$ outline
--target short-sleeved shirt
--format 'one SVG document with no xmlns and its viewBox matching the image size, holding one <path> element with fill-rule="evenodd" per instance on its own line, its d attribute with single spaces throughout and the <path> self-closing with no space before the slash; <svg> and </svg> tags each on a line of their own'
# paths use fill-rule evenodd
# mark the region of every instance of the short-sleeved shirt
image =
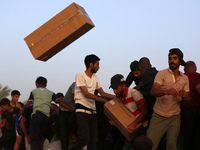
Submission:
<svg viewBox="0 0 200 150">
<path fill-rule="evenodd" d="M 20 123 L 23 117 L 26 119 L 25 126 L 26 129 L 28 133 L 30 133 L 30 129 L 31 117 L 32 111 L 33 111 L 31 107 L 27 108 L 26 108 L 22 114 L 23 115 L 18 115 L 16 119 L 15 125 L 17 134 L 19 134 L 21 136 L 25 135 L 24 134 L 20 126 Z"/>
<path fill-rule="evenodd" d="M 2 114 L 2 120 L 5 119 L 6 119 L 6 120 L 9 125 L 9 129 L 15 129 L 15 123 L 17 116 L 19 113 L 20 109 L 16 107 L 13 107 L 13 111 L 12 112 L 4 111 Z"/>
<path fill-rule="evenodd" d="M 85 72 L 82 72 L 76 75 L 76 79 L 75 96 L 75 101 L 76 105 L 77 103 L 82 105 L 90 109 L 96 110 L 95 103 L 95 101 L 91 99 L 85 97 L 85 96 L 80 87 L 82 86 L 86 86 L 87 89 L 89 93 L 93 94 L 93 96 L 96 89 L 100 89 L 101 87 L 101 85 L 100 84 L 97 76 L 93 74 L 91 78 L 86 75 Z"/>
<path fill-rule="evenodd" d="M 138 85 L 141 80 L 141 78 L 139 78 L 135 77 L 132 71 L 128 74 L 128 75 L 125 82 L 126 82 L 126 86 L 129 87 L 132 83 L 134 80 L 135 85 Z"/>
<path fill-rule="evenodd" d="M 63 99 L 63 103 L 64 102 L 69 106 L 73 108 L 75 108 L 74 93 L 75 87 L 75 83 L 74 81 L 68 89 Z M 61 112 L 62 111 L 72 111 L 70 110 L 69 109 L 64 107 L 60 105 Z"/>
<path fill-rule="evenodd" d="M 120 101 L 133 113 L 136 117 L 139 116 L 139 115 L 141 112 L 138 106 L 144 103 L 145 105 L 146 103 L 146 102 L 143 97 L 141 93 L 135 89 L 133 89 L 126 87 L 125 94 L 125 98 L 124 100 L 121 96 L 120 99 Z M 144 123 L 144 127 L 145 126 L 147 125 L 147 121 L 148 121 L 146 117 L 142 122 Z"/>
<path fill-rule="evenodd" d="M 155 83 L 157 83 L 161 85 L 160 90 L 168 90 L 172 88 L 173 88 L 179 92 L 181 90 L 185 90 L 183 91 L 189 92 L 189 82 L 188 77 L 181 72 L 180 71 L 180 75 L 175 81 L 175 77 L 173 73 L 174 72 L 169 69 L 164 69 L 166 70 L 159 71 L 156 76 L 154 82 Z M 156 100 L 153 110 L 158 114 L 165 117 L 170 117 L 172 116 L 180 113 L 180 102 L 182 99 L 180 96 L 174 97 L 171 95 L 163 95 L 165 96 L 157 97 L 156 96 Z"/>
<path fill-rule="evenodd" d="M 200 73 L 194 72 L 188 72 L 184 74 L 187 75 L 189 80 L 190 86 L 190 94 L 191 100 L 189 104 L 183 104 L 182 102 L 181 109 L 183 109 L 192 107 L 196 107 L 200 106 L 200 97 L 195 88 L 198 83 L 199 85 L 200 81 Z"/>
<path fill-rule="evenodd" d="M 35 89 L 31 92 L 28 102 L 29 101 L 33 101 L 33 111 L 32 115 L 36 113 L 36 111 L 39 111 L 46 115 L 48 118 L 50 115 L 51 100 L 52 101 L 56 101 L 57 97 L 56 97 L 55 93 L 54 93 L 46 88 L 37 88 Z"/>
</svg>

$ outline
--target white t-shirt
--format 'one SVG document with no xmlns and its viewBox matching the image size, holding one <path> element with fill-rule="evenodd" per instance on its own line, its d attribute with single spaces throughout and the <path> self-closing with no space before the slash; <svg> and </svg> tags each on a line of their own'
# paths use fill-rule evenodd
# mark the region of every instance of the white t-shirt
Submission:
<svg viewBox="0 0 200 150">
<path fill-rule="evenodd" d="M 96 110 L 95 103 L 95 101 L 91 99 L 85 97 L 85 96 L 80 87 L 82 86 L 86 86 L 87 89 L 89 93 L 93 94 L 94 95 L 95 90 L 101 88 L 101 86 L 96 75 L 93 74 L 91 78 L 86 75 L 85 72 L 81 72 L 76 75 L 76 79 L 75 94 L 75 103 L 78 103 L 86 107 L 91 109 Z"/>
</svg>

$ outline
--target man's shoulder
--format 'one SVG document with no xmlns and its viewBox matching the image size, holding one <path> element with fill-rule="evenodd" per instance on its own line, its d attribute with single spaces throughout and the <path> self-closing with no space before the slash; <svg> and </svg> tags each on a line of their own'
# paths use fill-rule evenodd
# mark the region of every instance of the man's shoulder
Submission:
<svg viewBox="0 0 200 150">
<path fill-rule="evenodd" d="M 81 75 L 82 76 L 86 73 L 84 72 L 80 72 L 76 74 L 76 76 L 80 76 Z"/>
<path fill-rule="evenodd" d="M 185 79 L 188 79 L 188 76 L 180 71 L 181 77 Z"/>
<path fill-rule="evenodd" d="M 2 116 L 5 116 L 10 113 L 7 111 L 3 111 L 2 114 Z"/>
<path fill-rule="evenodd" d="M 158 72 L 158 70 L 154 67 L 147 69 L 142 73 L 143 76 L 148 75 L 155 76 Z"/>
<path fill-rule="evenodd" d="M 41 93 L 45 93 L 49 95 L 53 95 L 56 94 L 52 91 L 46 88 L 37 88 L 33 90 L 32 93 L 34 95 L 38 95 L 39 94 L 40 96 Z"/>
<path fill-rule="evenodd" d="M 133 93 L 137 94 L 138 92 L 140 94 L 138 90 L 133 88 L 128 88 L 128 93 L 131 93 L 129 94 Z"/>
<path fill-rule="evenodd" d="M 13 107 L 13 112 L 19 112 L 21 110 L 17 107 Z"/>
<path fill-rule="evenodd" d="M 200 73 L 196 72 L 187 72 L 183 74 L 185 74 L 185 75 L 193 77 L 192 76 L 200 77 Z"/>
<path fill-rule="evenodd" d="M 157 72 L 162 73 L 170 72 L 168 67 L 167 69 L 164 69 Z"/>
</svg>

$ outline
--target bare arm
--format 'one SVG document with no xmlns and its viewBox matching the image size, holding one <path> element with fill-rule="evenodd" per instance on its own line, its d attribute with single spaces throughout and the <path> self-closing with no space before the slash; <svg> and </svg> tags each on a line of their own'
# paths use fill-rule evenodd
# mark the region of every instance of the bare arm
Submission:
<svg viewBox="0 0 200 150">
<path fill-rule="evenodd" d="M 99 89 L 98 90 L 98 91 L 102 97 L 106 97 L 107 98 L 112 99 L 116 97 L 115 95 L 109 94 L 105 92 L 104 92 L 102 88 L 101 88 Z"/>
<path fill-rule="evenodd" d="M 142 122 L 142 120 L 146 117 L 147 113 L 146 104 L 143 103 L 139 105 L 138 108 L 139 108 L 141 112 L 139 116 L 127 127 L 128 132 L 131 133 L 132 133 L 137 125 L 141 122 Z"/>
<path fill-rule="evenodd" d="M 186 91 L 182 90 L 178 92 L 173 88 L 172 88 L 168 90 L 160 90 L 160 86 L 162 86 L 158 83 L 154 83 L 152 88 L 151 91 L 151 95 L 157 97 L 159 97 L 165 95 L 172 95 L 174 97 L 180 96 L 185 104 L 188 104 L 190 101 L 190 93 L 188 92 L 184 92 Z"/>
<path fill-rule="evenodd" d="M 180 98 L 181 97 L 184 104 L 189 104 L 191 99 L 190 94 L 190 92 L 185 92 L 184 90 L 180 90 L 179 93 Z"/>
<path fill-rule="evenodd" d="M 1 125 L 0 123 L 0 128 L 4 127 L 6 124 L 6 119 L 3 119 Z"/>
<path fill-rule="evenodd" d="M 27 102 L 24 108 L 28 108 L 30 105 L 32 101 L 27 101 Z"/>
<path fill-rule="evenodd" d="M 58 99 L 60 100 L 55 101 L 59 103 L 60 106 L 61 104 L 61 106 L 73 111 L 74 111 L 74 108 L 73 108 L 68 105 L 62 100 Z"/>
<path fill-rule="evenodd" d="M 86 87 L 87 86 L 82 86 L 80 87 L 86 98 L 93 99 L 93 100 L 103 102 L 105 103 L 109 100 L 104 99 L 93 94 L 89 93 Z"/>
<path fill-rule="evenodd" d="M 195 89 L 199 95 L 200 97 L 200 83 L 196 85 Z"/>
<path fill-rule="evenodd" d="M 23 132 L 26 137 L 29 144 L 30 144 L 30 137 L 25 127 L 25 123 L 27 119 L 24 117 L 23 116 L 20 122 L 20 126 Z"/>
<path fill-rule="evenodd" d="M 54 112 L 55 110 L 56 115 L 60 114 L 59 113 L 59 111 L 56 105 L 52 104 L 51 103 L 51 108 Z"/>
<path fill-rule="evenodd" d="M 173 88 L 172 88 L 168 90 L 160 90 L 161 85 L 158 83 L 154 83 L 150 93 L 152 96 L 159 97 L 166 95 L 172 95 L 173 97 L 177 97 L 179 93 Z"/>
</svg>

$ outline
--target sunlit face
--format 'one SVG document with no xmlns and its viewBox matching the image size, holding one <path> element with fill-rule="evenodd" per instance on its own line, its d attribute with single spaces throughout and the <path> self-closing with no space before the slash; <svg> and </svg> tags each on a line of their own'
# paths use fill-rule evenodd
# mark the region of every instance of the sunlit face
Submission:
<svg viewBox="0 0 200 150">
<path fill-rule="evenodd" d="M 169 67 L 172 71 L 178 69 L 181 64 L 180 60 L 179 59 L 178 55 L 174 54 L 170 55 L 169 54 L 168 61 Z"/>
<path fill-rule="evenodd" d="M 16 102 L 17 102 L 20 96 L 18 95 L 13 95 L 15 96 L 11 96 L 12 100 Z"/>
<path fill-rule="evenodd" d="M 132 71 L 132 72 L 136 78 L 140 78 L 141 74 L 142 73 L 138 70 L 134 70 L 136 71 Z"/>
<path fill-rule="evenodd" d="M 92 73 L 96 73 L 99 69 L 100 68 L 99 63 L 99 61 L 96 61 L 95 64 L 90 63 L 92 64 L 92 68 L 91 71 Z"/>
<path fill-rule="evenodd" d="M 124 85 L 120 85 L 116 88 L 118 89 L 113 89 L 114 92 L 117 98 L 123 97 L 124 95 L 124 90 L 125 92 L 124 87 Z"/>
</svg>

